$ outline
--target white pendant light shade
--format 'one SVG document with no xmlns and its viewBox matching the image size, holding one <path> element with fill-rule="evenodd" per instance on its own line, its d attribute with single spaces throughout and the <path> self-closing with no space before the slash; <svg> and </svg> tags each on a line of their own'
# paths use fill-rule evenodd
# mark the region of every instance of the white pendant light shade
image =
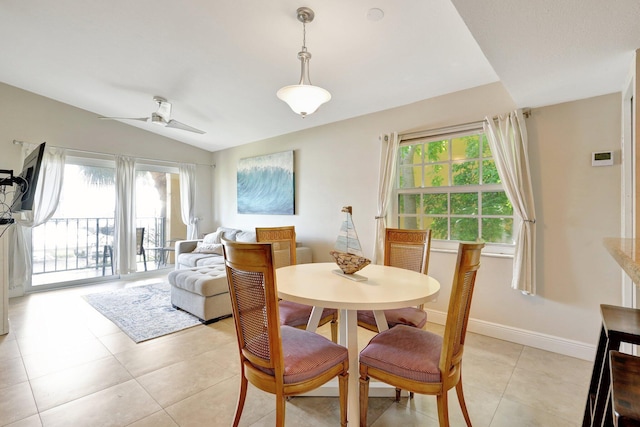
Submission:
<svg viewBox="0 0 640 427">
<path fill-rule="evenodd" d="M 306 23 L 311 22 L 314 18 L 314 12 L 310 9 L 306 7 L 297 8 L 297 17 L 299 21 L 303 23 L 303 42 L 302 49 L 298 54 L 298 58 L 301 62 L 301 76 L 298 84 L 286 86 L 277 91 L 277 97 L 287 103 L 294 112 L 304 117 L 315 112 L 321 105 L 327 102 L 331 99 L 331 94 L 326 90 L 317 86 L 312 85 L 309 76 L 309 61 L 311 58 L 311 53 L 307 51 L 306 44 Z"/>
<path fill-rule="evenodd" d="M 330 93 L 326 90 L 317 86 L 304 84 L 286 86 L 277 91 L 277 97 L 287 103 L 294 112 L 303 116 L 314 113 L 318 108 L 321 105 L 327 102 L 331 99 Z"/>
</svg>

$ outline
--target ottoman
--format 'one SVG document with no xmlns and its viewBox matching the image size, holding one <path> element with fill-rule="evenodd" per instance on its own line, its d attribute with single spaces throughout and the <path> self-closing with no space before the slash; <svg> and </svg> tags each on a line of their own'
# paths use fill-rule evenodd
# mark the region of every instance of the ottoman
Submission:
<svg viewBox="0 0 640 427">
<path fill-rule="evenodd" d="M 229 317 L 232 313 L 231 303 L 224 265 L 212 265 L 214 266 L 201 267 L 173 271 L 169 273 L 168 279 L 171 286 L 171 301 L 172 305 L 196 316 L 205 324 L 213 322 L 222 318 Z"/>
</svg>

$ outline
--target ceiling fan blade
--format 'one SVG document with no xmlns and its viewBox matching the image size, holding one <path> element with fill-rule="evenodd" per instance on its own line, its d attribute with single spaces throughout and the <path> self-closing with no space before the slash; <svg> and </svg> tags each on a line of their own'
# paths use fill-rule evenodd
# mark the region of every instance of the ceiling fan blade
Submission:
<svg viewBox="0 0 640 427">
<path fill-rule="evenodd" d="M 108 117 L 100 116 L 97 118 L 101 119 L 112 120 L 129 120 L 146 121 L 144 122 L 149 121 L 150 118 L 148 117 L 137 118 L 123 117 Z"/>
<path fill-rule="evenodd" d="M 172 119 L 167 122 L 165 126 L 170 128 L 174 128 L 178 129 L 192 132 L 202 134 L 207 133 L 203 131 L 187 125 Z"/>
</svg>

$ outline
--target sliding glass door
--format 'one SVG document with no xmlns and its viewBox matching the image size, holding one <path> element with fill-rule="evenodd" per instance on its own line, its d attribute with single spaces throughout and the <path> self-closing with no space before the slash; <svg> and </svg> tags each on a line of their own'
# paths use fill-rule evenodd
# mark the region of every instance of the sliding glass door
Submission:
<svg viewBox="0 0 640 427">
<path fill-rule="evenodd" d="M 113 250 L 115 195 L 115 170 L 113 162 L 92 159 L 72 158 L 68 157 L 64 172 L 63 186 L 58 207 L 53 216 L 45 223 L 32 229 L 32 259 L 33 263 L 32 288 L 40 289 L 54 287 L 91 278 L 110 276 L 114 274 L 113 265 Z"/>
<path fill-rule="evenodd" d="M 67 156 L 60 202 L 55 214 L 45 223 L 32 230 L 33 270 L 31 286 L 26 287 L 27 291 L 41 290 L 111 278 L 117 275 L 114 263 L 117 250 L 114 246 L 116 193 L 115 182 L 115 161 L 107 155 L 103 159 Z M 136 228 L 142 240 L 137 244 L 136 271 L 141 272 L 171 267 L 173 263 L 173 241 L 186 238 L 186 227 L 181 221 L 179 175 L 177 167 L 137 162 L 136 167 Z"/>
</svg>

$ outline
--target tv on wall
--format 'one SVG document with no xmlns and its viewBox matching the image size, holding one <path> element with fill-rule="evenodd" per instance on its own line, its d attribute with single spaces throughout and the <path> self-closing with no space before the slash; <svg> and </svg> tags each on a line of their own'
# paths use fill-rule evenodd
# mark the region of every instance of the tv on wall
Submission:
<svg viewBox="0 0 640 427">
<path fill-rule="evenodd" d="M 45 143 L 43 142 L 30 153 L 24 160 L 22 171 L 16 178 L 16 183 L 20 188 L 15 189 L 15 194 L 11 208 L 12 212 L 28 211 L 32 210 L 36 189 L 38 184 L 40 171 L 45 149 Z"/>
</svg>

